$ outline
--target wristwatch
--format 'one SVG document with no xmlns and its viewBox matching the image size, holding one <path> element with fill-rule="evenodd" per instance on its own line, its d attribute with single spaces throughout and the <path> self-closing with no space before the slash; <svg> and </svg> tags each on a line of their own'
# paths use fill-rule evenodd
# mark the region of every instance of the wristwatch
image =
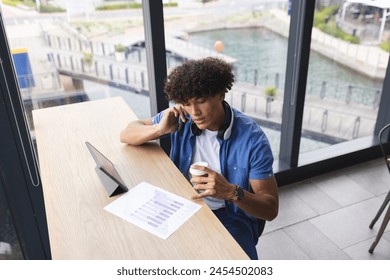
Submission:
<svg viewBox="0 0 390 280">
<path fill-rule="evenodd" d="M 235 184 L 236 188 L 234 193 L 235 197 L 235 201 L 241 201 L 244 197 L 244 190 L 240 187 L 236 185 Z"/>
</svg>

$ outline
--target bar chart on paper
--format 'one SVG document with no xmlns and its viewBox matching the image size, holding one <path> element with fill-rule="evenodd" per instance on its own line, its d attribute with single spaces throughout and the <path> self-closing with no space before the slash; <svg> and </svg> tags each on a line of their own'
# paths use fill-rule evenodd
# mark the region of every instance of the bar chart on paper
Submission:
<svg viewBox="0 0 390 280">
<path fill-rule="evenodd" d="M 158 236 L 163 239 L 166 239 L 183 224 L 195 213 L 199 210 L 201 206 L 193 202 L 171 193 L 143 181 L 128 192 L 116 200 L 105 207 L 104 209 L 120 217 L 149 232 Z"/>
</svg>

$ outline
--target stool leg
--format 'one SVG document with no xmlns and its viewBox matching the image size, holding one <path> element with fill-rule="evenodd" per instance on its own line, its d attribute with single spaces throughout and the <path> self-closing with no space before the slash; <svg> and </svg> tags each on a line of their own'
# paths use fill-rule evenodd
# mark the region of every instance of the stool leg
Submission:
<svg viewBox="0 0 390 280">
<path fill-rule="evenodd" d="M 371 246 L 369 250 L 369 253 L 373 253 L 374 250 L 380 239 L 383 234 L 384 230 L 385 230 L 388 223 L 390 219 L 390 205 L 388 208 L 385 216 L 381 226 L 375 240 Z"/>
<path fill-rule="evenodd" d="M 389 192 L 386 197 L 379 210 L 374 218 L 371 222 L 369 226 L 369 228 L 371 228 L 372 229 L 374 225 L 379 218 L 385 208 L 389 202 L 390 200 L 390 192 Z"/>
</svg>

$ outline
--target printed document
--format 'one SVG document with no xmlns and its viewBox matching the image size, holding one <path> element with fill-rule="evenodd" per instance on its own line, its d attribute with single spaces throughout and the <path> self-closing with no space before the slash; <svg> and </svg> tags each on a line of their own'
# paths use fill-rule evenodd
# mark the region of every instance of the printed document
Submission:
<svg viewBox="0 0 390 280">
<path fill-rule="evenodd" d="M 120 217 L 153 234 L 163 239 L 166 239 L 183 224 L 195 213 L 199 210 L 201 206 L 193 202 L 145 182 L 142 182 L 114 201 L 103 208 L 111 213 Z"/>
</svg>

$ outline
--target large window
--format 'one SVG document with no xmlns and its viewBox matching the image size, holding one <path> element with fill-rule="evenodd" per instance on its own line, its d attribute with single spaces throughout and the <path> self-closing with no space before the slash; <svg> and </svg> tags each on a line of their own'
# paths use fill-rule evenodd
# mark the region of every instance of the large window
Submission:
<svg viewBox="0 0 390 280">
<path fill-rule="evenodd" d="M 118 15 L 117 11 L 106 12 L 103 7 L 116 7 L 113 3 L 102 1 L 84 1 L 82 5 L 74 1 L 59 1 L 54 4 L 41 0 L 40 10 L 56 10 L 52 17 L 50 13 L 37 12 L 33 6 L 27 11 L 3 5 L 3 14 L 10 46 L 18 75 L 18 79 L 31 130 L 33 131 L 33 122 L 31 118 L 31 110 L 41 108 L 118 96 L 122 96 L 135 111 L 140 118 L 150 116 L 148 94 L 148 79 L 144 47 L 144 35 L 141 4 L 137 4 L 134 10 L 127 6 L 120 6 L 122 12 Z"/>
<path fill-rule="evenodd" d="M 150 117 L 150 109 L 148 93 L 148 74 L 145 60 L 143 18 L 140 3 L 120 7 L 121 11 L 97 11 L 105 5 L 115 6 L 111 1 L 11 1 L 6 4 L 1 3 L 1 25 L 6 34 L 1 33 L 1 58 L 2 56 L 0 103 L 1 120 L 0 203 L 0 259 L 35 259 L 50 258 L 50 252 L 42 190 L 39 174 L 38 159 L 35 152 L 34 121 L 32 117 L 32 110 L 118 96 L 122 96 L 140 118 Z"/>
<path fill-rule="evenodd" d="M 354 40 L 355 30 L 348 34 L 348 28 L 342 31 L 341 16 L 338 7 L 346 1 L 292 1 L 292 12 L 287 60 L 286 82 L 281 133 L 281 146 L 277 177 L 281 184 L 290 183 L 371 159 L 380 156 L 376 136 L 382 126 L 390 121 L 389 112 L 387 108 L 389 84 L 388 51 L 388 40 L 369 48 L 352 43 L 345 43 L 344 40 Z M 315 141 L 313 146 L 305 147 L 303 138 L 310 138 Z M 358 24 L 365 26 L 365 18 Z M 376 52 L 366 51 L 371 48 Z"/>
<path fill-rule="evenodd" d="M 9 108 L 18 109 L 26 119 L 9 115 L 10 122 L 19 129 L 27 126 L 31 136 L 20 142 L 25 145 L 34 141 L 34 122 L 31 111 L 37 109 L 118 96 L 122 97 L 139 118 L 147 118 L 166 105 L 162 100 L 162 81 L 172 68 L 187 60 L 210 56 L 223 57 L 233 65 L 236 81 L 226 99 L 233 106 L 255 119 L 262 127 L 270 140 L 275 159 L 275 171 L 280 186 L 341 167 L 378 156 L 373 137 L 385 123 L 390 121 L 390 113 L 387 107 L 390 89 L 389 52 L 379 47 L 377 35 L 381 34 L 381 43 L 388 48 L 389 29 L 388 22 L 381 24 L 384 10 L 351 5 L 343 12 L 341 0 L 321 1 L 301 0 L 259 1 L 197 0 L 157 1 L 153 0 L 116 2 L 112 1 L 31 1 L 32 6 L 27 6 L 29 1 L 11 1 L 17 6 L 1 5 L 1 15 L 6 34 L 2 34 L 0 40 L 2 52 L 9 48 L 16 76 L 8 70 L 4 80 L 17 82 L 18 88 L 6 95 L 4 87 L 1 92 L 12 105 L 0 107 L 0 114 L 9 114 Z M 32 195 L 34 215 L 28 219 L 33 223 L 39 223 L 42 243 L 48 242 L 44 225 L 44 205 L 39 195 Z M 10 233 L 15 228 L 7 210 L 26 204 L 0 200 L 1 228 Z M 11 141 L 15 141 L 15 147 L 34 156 L 33 145 L 21 149 L 21 143 L 7 138 L 0 150 L 11 163 L 19 164 L 17 156 L 9 154 Z M 28 175 L 12 167 L 3 170 L 5 188 L 12 188 L 7 178 L 23 178 Z M 1 252 L 9 252 L 9 244 L 19 245 L 0 231 Z M 340 33 L 329 33 L 326 29 L 343 30 L 344 39 L 338 38 Z M 345 38 L 360 38 L 360 42 L 345 42 Z M 14 214 L 15 220 L 24 213 L 31 211 L 26 205 L 26 211 Z M 40 185 L 28 178 L 34 185 L 34 191 L 40 190 Z M 32 238 L 23 242 L 39 244 Z M 367 139 L 361 146 L 355 141 Z M 22 248 L 33 248 L 22 243 Z M 33 258 L 43 258 L 43 254 Z"/>
<path fill-rule="evenodd" d="M 381 22 L 379 14 L 383 12 L 380 8 L 358 4 L 352 4 L 347 7 L 338 3 L 334 3 L 328 6 L 318 5 L 314 15 L 314 25 L 312 31 L 310 58 L 307 79 L 305 103 L 302 125 L 302 135 L 314 139 L 319 145 L 306 148 L 302 140 L 300 148 L 301 153 L 340 143 L 373 135 L 375 127 L 381 94 L 389 56 L 388 52 L 381 48 L 379 38 Z M 384 34 L 390 34 L 387 29 Z"/>
</svg>

